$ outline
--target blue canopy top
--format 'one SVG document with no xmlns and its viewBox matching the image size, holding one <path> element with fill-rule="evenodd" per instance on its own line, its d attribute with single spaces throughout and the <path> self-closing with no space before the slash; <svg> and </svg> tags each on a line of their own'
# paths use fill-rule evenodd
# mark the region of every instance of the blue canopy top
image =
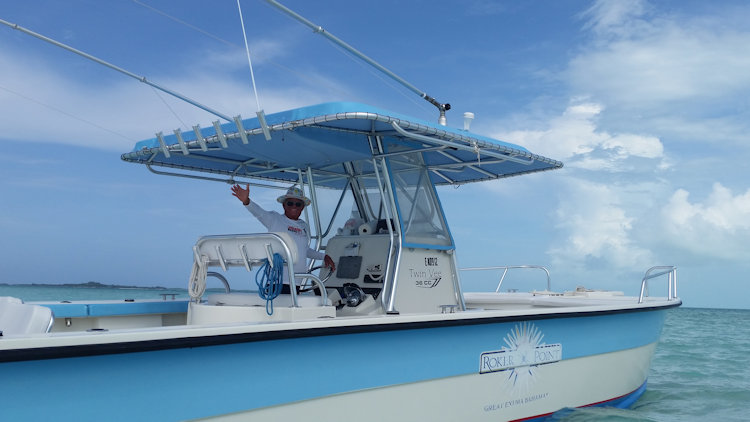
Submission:
<svg viewBox="0 0 750 422">
<path fill-rule="evenodd" d="M 266 141 L 258 118 L 241 120 L 238 131 L 237 121 L 202 129 L 196 126 L 194 131 L 163 136 L 138 142 L 133 151 L 122 155 L 122 160 L 149 165 L 168 167 L 191 171 L 227 175 L 231 181 L 237 178 L 254 178 L 295 183 L 299 178 L 299 170 L 311 169 L 316 176 L 316 186 L 340 187 L 345 185 L 347 172 L 344 163 L 359 162 L 370 163 L 373 157 L 406 152 L 422 152 L 424 164 L 429 170 L 432 182 L 438 185 L 474 182 L 560 168 L 561 162 L 533 154 L 521 146 L 492 139 L 463 130 L 442 126 L 363 104 L 347 102 L 334 102 L 305 107 L 268 115 L 265 119 L 273 139 Z"/>
</svg>

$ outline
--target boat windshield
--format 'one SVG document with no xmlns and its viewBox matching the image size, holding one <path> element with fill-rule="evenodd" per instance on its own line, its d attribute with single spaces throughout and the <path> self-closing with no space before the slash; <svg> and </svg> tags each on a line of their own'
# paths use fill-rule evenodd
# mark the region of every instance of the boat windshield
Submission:
<svg viewBox="0 0 750 422">
<path fill-rule="evenodd" d="M 339 192 L 340 197 L 336 200 L 327 192 L 320 192 L 318 197 L 325 197 L 320 207 L 322 216 L 332 214 L 328 229 L 324 237 L 339 235 L 354 235 L 361 234 L 360 229 L 370 234 L 375 233 L 383 234 L 388 232 L 387 218 L 392 217 L 393 212 L 386 212 L 387 202 L 383 201 L 381 190 L 386 191 L 387 187 L 381 178 L 376 177 L 371 162 L 364 160 L 346 163 L 346 167 L 351 175 L 344 190 Z M 332 204 L 337 204 L 334 210 Z M 332 231 L 331 228 L 339 228 Z"/>
<path fill-rule="evenodd" d="M 405 246 L 418 247 L 433 249 L 453 249 L 453 243 L 440 205 L 421 153 L 413 152 L 391 157 L 389 161 L 394 191 L 398 209 Z"/>
<path fill-rule="evenodd" d="M 395 229 L 403 235 L 403 246 L 433 249 L 453 249 L 454 245 L 437 196 L 429 176 L 429 171 L 421 153 L 391 145 L 389 152 L 403 150 L 401 154 L 397 153 L 387 159 L 391 182 L 390 186 L 374 173 L 371 162 L 365 161 L 352 162 L 347 165 L 351 174 L 347 188 L 343 191 L 328 227 L 338 227 L 337 231 L 325 231 L 325 237 L 335 235 L 353 235 L 367 233 L 388 233 L 387 219 L 393 218 L 392 212 L 387 212 L 386 208 L 391 209 L 389 202 L 382 197 L 381 190 L 387 192 L 392 186 L 398 217 Z M 330 205 L 335 201 L 327 201 Z"/>
</svg>

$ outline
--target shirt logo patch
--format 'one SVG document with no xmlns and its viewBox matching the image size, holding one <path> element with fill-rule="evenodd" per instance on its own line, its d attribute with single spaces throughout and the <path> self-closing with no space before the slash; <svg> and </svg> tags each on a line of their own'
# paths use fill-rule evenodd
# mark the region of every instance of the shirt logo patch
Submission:
<svg viewBox="0 0 750 422">
<path fill-rule="evenodd" d="M 300 235 L 301 235 L 305 234 L 305 231 L 303 229 L 292 226 L 288 226 L 288 231 L 295 234 Z"/>
</svg>

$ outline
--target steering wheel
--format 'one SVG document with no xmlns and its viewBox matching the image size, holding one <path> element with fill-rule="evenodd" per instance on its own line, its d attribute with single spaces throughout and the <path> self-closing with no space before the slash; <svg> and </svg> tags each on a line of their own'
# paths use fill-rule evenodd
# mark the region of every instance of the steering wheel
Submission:
<svg viewBox="0 0 750 422">
<path fill-rule="evenodd" d="M 311 273 L 318 270 L 321 270 L 319 279 L 324 286 L 327 281 L 333 275 L 333 271 L 329 267 L 322 265 L 311 268 L 309 272 Z M 308 279 L 299 290 L 300 293 L 307 292 L 315 289 L 318 286 L 312 282 L 310 287 L 305 287 L 309 281 Z"/>
</svg>

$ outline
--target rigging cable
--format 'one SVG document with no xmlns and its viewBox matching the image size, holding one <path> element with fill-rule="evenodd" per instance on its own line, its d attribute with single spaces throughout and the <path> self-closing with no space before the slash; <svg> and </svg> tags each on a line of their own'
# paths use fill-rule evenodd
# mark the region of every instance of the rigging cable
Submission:
<svg viewBox="0 0 750 422">
<path fill-rule="evenodd" d="M 110 133 L 132 142 L 138 142 L 134 139 L 110 129 L 104 127 L 100 125 L 80 117 L 56 107 L 45 103 L 20 93 L 3 86 L 0 86 L 0 90 L 2 90 L 44 107 L 52 110 L 69 117 L 87 124 L 99 129 Z"/>
<path fill-rule="evenodd" d="M 357 56 L 335 43 L 330 44 L 346 57 L 376 78 L 380 79 L 381 82 L 396 92 L 404 97 L 416 106 L 423 110 L 427 111 L 429 109 L 423 105 L 425 104 L 414 100 L 414 97 L 409 95 L 401 89 L 396 86 L 383 76 L 381 72 L 377 72 L 370 66 L 368 66 L 360 60 L 358 60 Z"/>
<path fill-rule="evenodd" d="M 248 43 L 245 28 L 241 7 L 240 0 L 237 0 L 237 4 L 244 41 L 246 53 L 250 70 L 252 84 L 257 106 L 257 110 L 256 114 L 264 134 L 264 136 L 267 141 L 271 140 L 271 137 L 269 129 L 266 123 L 264 112 L 260 105 L 259 97 L 257 91 L 254 75 Z"/>
<path fill-rule="evenodd" d="M 141 1 L 137 0 L 132 0 L 135 4 L 146 8 L 175 22 L 231 47 L 242 48 L 239 44 L 229 41 L 199 27 L 196 26 Z M 311 78 L 307 73 L 297 71 L 287 66 L 281 64 L 266 57 L 264 62 L 277 67 L 311 84 L 320 86 L 323 82 L 327 90 L 334 91 L 343 96 L 348 96 L 352 95 L 352 91 L 339 88 L 338 86 L 326 80 L 321 81 L 318 79 Z M 360 66 L 364 68 L 384 82 L 384 84 L 400 94 L 406 97 L 421 108 L 426 110 L 422 103 L 414 101 L 412 97 L 408 96 L 381 75 L 371 69 L 366 67 L 361 61 L 358 61 L 344 49 L 334 43 L 335 47 L 344 53 L 344 56 L 348 57 Z"/>
<path fill-rule="evenodd" d="M 156 95 L 163 103 L 175 117 L 182 125 L 182 127 L 187 128 L 191 127 L 183 121 L 175 111 L 168 103 L 159 93 L 154 87 L 150 87 Z"/>
<path fill-rule="evenodd" d="M 135 74 L 127 70 L 105 61 L 99 58 L 60 42 L 10 22 L 0 19 L 0 23 L 14 29 L 49 43 L 97 63 L 128 76 L 188 103 L 203 110 L 226 120 L 232 122 L 232 118 L 193 100 L 177 92 L 150 81 L 146 77 Z"/>
<path fill-rule="evenodd" d="M 280 10 L 304 25 L 310 27 L 314 33 L 322 35 L 323 37 L 345 49 L 355 56 L 378 70 L 438 108 L 440 114 L 438 121 L 439 124 L 445 126 L 446 122 L 445 112 L 451 109 L 450 104 L 437 102 L 437 100 L 386 68 L 345 42 L 324 29 L 275 0 L 265 0 L 266 2 Z"/>
<path fill-rule="evenodd" d="M 189 23 L 179 19 L 164 12 L 154 7 L 137 0 L 131 0 L 136 4 L 146 8 L 165 17 L 178 23 L 186 26 L 205 35 L 228 45 L 233 46 L 237 46 L 237 45 L 229 41 L 223 39 L 211 33 Z"/>
<path fill-rule="evenodd" d="M 237 0 L 238 9 L 243 36 L 246 53 L 250 71 L 252 86 L 254 93 L 258 111 L 261 111 L 261 108 L 256 86 L 250 53 L 242 12 L 240 2 L 240 0 Z"/>
</svg>

